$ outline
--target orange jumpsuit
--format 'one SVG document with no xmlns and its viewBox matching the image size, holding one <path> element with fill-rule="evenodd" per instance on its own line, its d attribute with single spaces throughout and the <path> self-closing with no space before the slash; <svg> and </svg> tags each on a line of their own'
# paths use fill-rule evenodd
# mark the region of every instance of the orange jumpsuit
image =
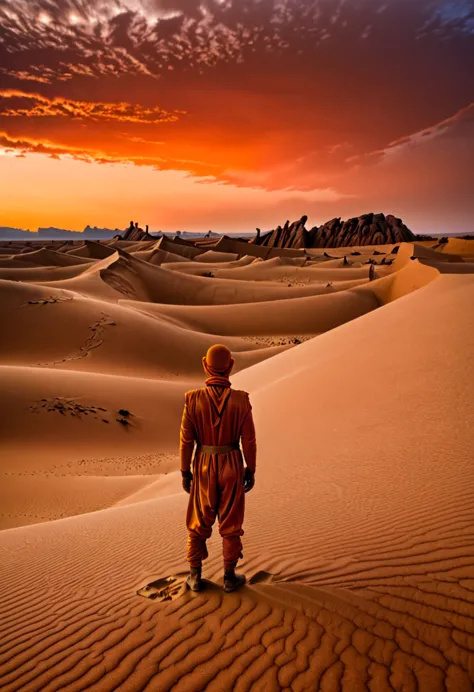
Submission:
<svg viewBox="0 0 474 692">
<path fill-rule="evenodd" d="M 206 540 L 211 536 L 212 528 L 217 515 L 219 522 L 219 531 L 223 541 L 224 567 L 232 570 L 242 555 L 241 537 L 244 533 L 242 526 L 244 517 L 245 497 L 243 482 L 244 469 L 241 449 L 236 449 L 225 453 L 211 454 L 197 451 L 193 460 L 193 475 L 186 520 L 188 535 L 187 560 L 191 567 L 198 567 L 207 556 Z M 252 409 L 247 391 L 231 389 L 222 411 L 217 420 L 208 385 L 204 388 L 188 391 L 185 395 L 185 401 L 180 430 L 181 471 L 190 471 L 195 441 L 202 445 L 223 446 L 241 441 L 246 463 L 251 472 L 256 470 L 256 440 Z M 223 388 L 217 388 L 221 393 Z"/>
</svg>

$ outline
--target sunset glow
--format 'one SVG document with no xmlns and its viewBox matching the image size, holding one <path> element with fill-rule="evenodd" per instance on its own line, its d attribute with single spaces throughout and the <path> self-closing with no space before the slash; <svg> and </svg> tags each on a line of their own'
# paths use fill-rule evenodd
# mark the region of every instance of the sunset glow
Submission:
<svg viewBox="0 0 474 692">
<path fill-rule="evenodd" d="M 470 177 L 474 160 L 472 71 L 474 24 L 470 3 L 423 0 L 415 3 L 404 0 L 321 0 L 315 3 L 301 0 L 132 0 L 109 2 L 3 0 L 0 5 L 0 183 L 2 191 L 0 225 L 34 229 L 45 224 L 81 230 L 86 224 L 125 228 L 133 215 L 154 229 L 250 232 L 257 226 L 269 228 L 307 213 L 311 226 L 335 217 L 382 211 L 400 216 L 414 232 L 469 231 L 472 209 Z"/>
</svg>

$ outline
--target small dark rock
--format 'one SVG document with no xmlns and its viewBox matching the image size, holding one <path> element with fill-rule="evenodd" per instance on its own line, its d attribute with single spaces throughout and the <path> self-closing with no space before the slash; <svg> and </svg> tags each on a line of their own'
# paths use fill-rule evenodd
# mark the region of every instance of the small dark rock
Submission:
<svg viewBox="0 0 474 692">
<path fill-rule="evenodd" d="M 116 419 L 116 421 L 125 426 L 129 425 L 129 421 L 123 418 L 119 418 L 121 419 Z"/>
<path fill-rule="evenodd" d="M 118 412 L 121 416 L 129 416 L 131 415 L 129 411 L 125 409 L 122 409 L 118 410 Z M 104 410 L 106 409 L 102 409 L 100 410 Z"/>
</svg>

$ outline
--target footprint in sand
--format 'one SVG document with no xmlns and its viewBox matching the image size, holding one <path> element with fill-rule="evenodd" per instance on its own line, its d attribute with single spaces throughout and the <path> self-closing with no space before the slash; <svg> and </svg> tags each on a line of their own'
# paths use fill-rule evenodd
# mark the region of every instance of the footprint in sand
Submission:
<svg viewBox="0 0 474 692">
<path fill-rule="evenodd" d="M 186 577 L 188 576 L 188 572 L 180 573 L 156 580 L 138 590 L 137 595 L 161 602 L 173 600 L 185 594 L 188 588 L 186 584 Z"/>
<path fill-rule="evenodd" d="M 186 583 L 186 578 L 190 572 L 183 572 L 156 580 L 143 587 L 135 592 L 140 596 L 161 602 L 172 601 L 186 594 L 189 589 Z M 267 584 L 275 582 L 275 576 L 268 572 L 264 571 L 258 571 L 248 579 L 247 584 L 249 585 L 266 583 Z M 220 586 L 209 580 L 203 579 L 203 590 L 216 589 L 222 590 Z"/>
<path fill-rule="evenodd" d="M 71 297 L 65 296 L 58 296 L 54 295 L 44 299 L 40 299 L 35 301 L 34 300 L 30 300 L 23 304 L 22 307 L 29 305 L 40 305 L 55 304 L 55 303 L 71 301 L 75 298 Z"/>
</svg>

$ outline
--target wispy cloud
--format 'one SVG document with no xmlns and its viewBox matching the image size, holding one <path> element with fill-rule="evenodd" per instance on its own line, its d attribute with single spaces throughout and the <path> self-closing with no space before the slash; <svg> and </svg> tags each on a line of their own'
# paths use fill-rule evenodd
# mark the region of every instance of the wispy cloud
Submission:
<svg viewBox="0 0 474 692">
<path fill-rule="evenodd" d="M 123 103 L 109 103 L 71 100 L 62 97 L 50 98 L 37 94 L 11 89 L 7 90 L 0 90 L 0 116 L 7 117 L 19 117 L 24 116 L 33 118 L 50 117 L 64 117 L 97 121 L 103 120 L 145 124 L 154 124 L 166 122 L 175 122 L 181 115 L 185 115 L 184 111 L 169 112 L 158 107 L 147 108 L 137 104 Z"/>
<path fill-rule="evenodd" d="M 59 145 L 51 141 L 28 137 L 14 138 L 6 132 L 0 131 L 0 152 L 7 155 L 24 156 L 28 154 L 43 154 L 57 159 L 63 157 L 71 158 L 75 160 L 91 163 L 108 164 L 132 164 L 138 166 L 154 167 L 158 170 L 172 170 L 187 171 L 191 168 L 196 169 L 212 169 L 212 164 L 195 160 L 149 155 L 128 155 L 112 154 L 96 149 L 64 145 Z M 215 178 L 208 179 L 216 182 Z"/>
</svg>

